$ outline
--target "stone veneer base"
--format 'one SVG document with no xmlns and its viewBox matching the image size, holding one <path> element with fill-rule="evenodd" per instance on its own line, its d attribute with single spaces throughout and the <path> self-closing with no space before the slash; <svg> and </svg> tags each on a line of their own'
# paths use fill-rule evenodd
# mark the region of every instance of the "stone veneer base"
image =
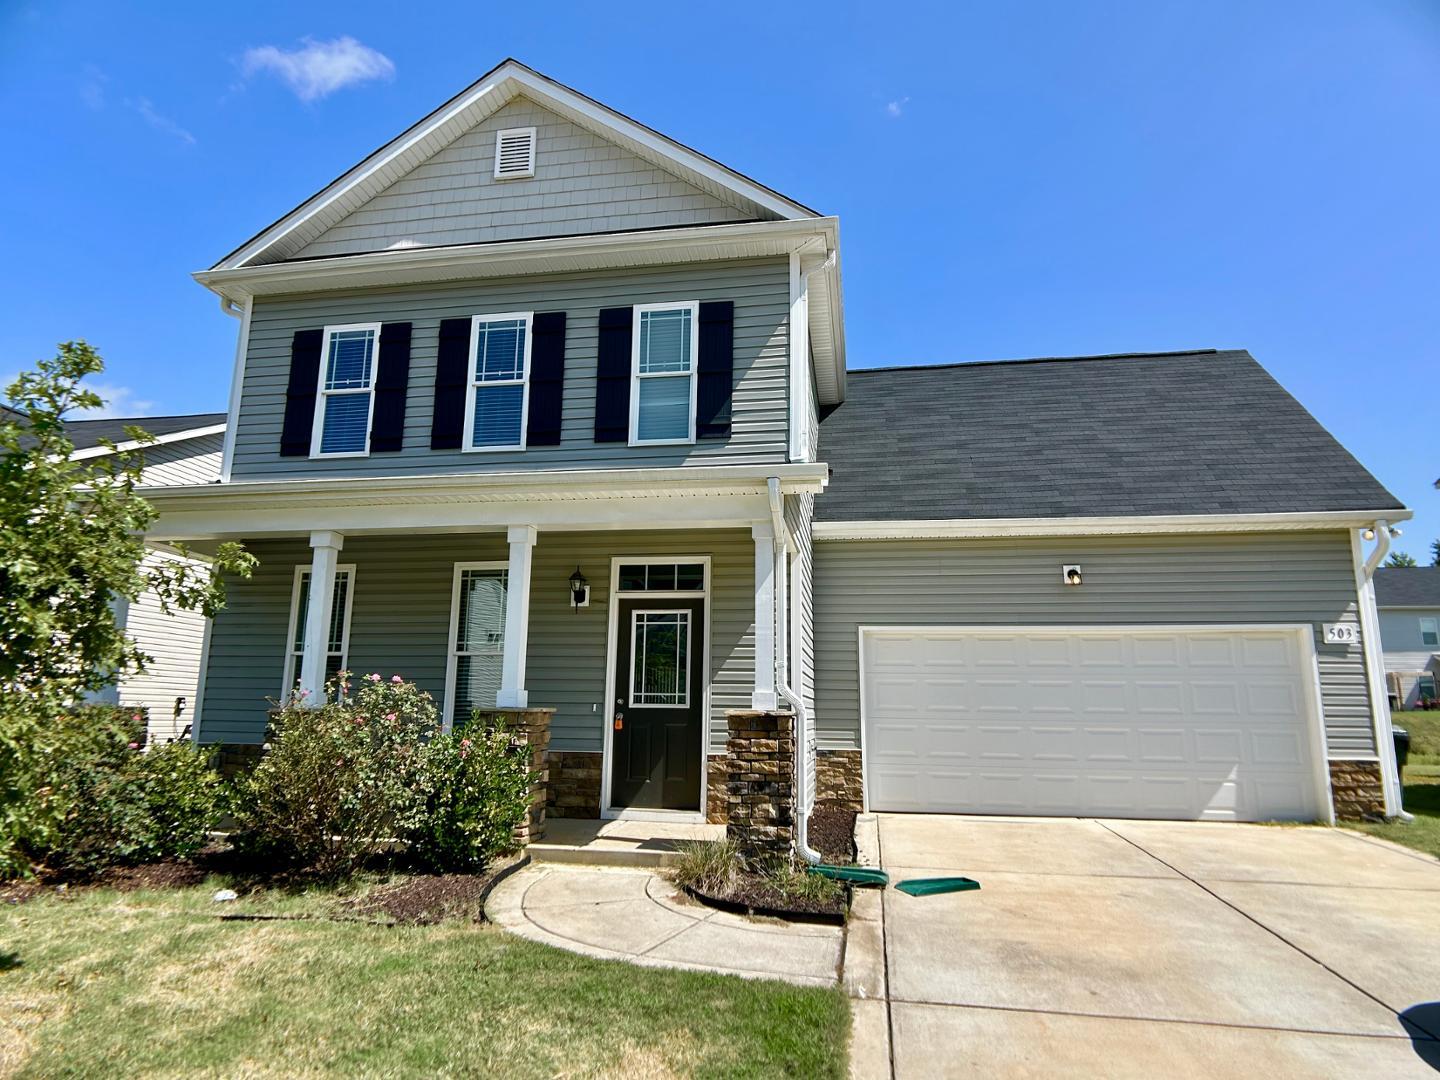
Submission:
<svg viewBox="0 0 1440 1080">
<path fill-rule="evenodd" d="M 816 781 L 815 806 L 852 811 L 858 813 L 863 812 L 864 800 L 861 751 L 857 750 L 822 751 L 816 753 Z"/>
<path fill-rule="evenodd" d="M 726 713 L 728 729 L 725 787 L 727 837 L 736 841 L 745 852 L 785 853 L 792 849 L 794 820 L 794 766 L 796 746 L 792 713 L 734 709 Z"/>
<path fill-rule="evenodd" d="M 600 815 L 601 781 L 603 766 L 603 754 L 599 752 L 551 751 L 549 755 L 549 816 L 558 818 L 598 819 Z"/>
<path fill-rule="evenodd" d="M 1383 781 L 1379 761 L 1330 760 L 1329 765 L 1333 804 L 1336 817 L 1341 820 L 1383 819 L 1385 812 Z"/>
</svg>

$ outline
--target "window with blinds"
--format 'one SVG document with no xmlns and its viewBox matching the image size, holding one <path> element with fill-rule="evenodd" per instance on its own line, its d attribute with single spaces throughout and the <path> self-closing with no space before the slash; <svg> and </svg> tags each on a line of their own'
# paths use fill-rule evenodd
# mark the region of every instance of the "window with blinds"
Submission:
<svg viewBox="0 0 1440 1080">
<path fill-rule="evenodd" d="M 324 673 L 325 682 L 329 684 L 339 672 L 347 669 L 349 629 L 353 588 L 354 565 L 337 567 L 332 598 Z M 294 692 L 302 670 L 311 575 L 309 570 L 297 566 L 293 591 L 282 700 Z"/>
<path fill-rule="evenodd" d="M 448 723 L 461 726 L 470 720 L 474 711 L 494 709 L 500 686 L 504 647 L 507 572 L 503 564 L 461 564 L 455 567 L 449 672 L 446 700 Z"/>
<path fill-rule="evenodd" d="M 637 306 L 633 338 L 631 414 L 631 444 L 691 443 L 695 440 L 696 303 Z"/>
<path fill-rule="evenodd" d="M 466 427 L 469 451 L 524 449 L 530 362 L 532 312 L 477 316 L 473 323 L 471 372 Z"/>
<path fill-rule="evenodd" d="M 319 391 L 317 398 L 313 453 L 318 456 L 362 456 L 367 455 L 372 411 L 376 350 L 380 329 L 379 323 L 362 325 L 326 327 L 321 362 Z"/>
</svg>

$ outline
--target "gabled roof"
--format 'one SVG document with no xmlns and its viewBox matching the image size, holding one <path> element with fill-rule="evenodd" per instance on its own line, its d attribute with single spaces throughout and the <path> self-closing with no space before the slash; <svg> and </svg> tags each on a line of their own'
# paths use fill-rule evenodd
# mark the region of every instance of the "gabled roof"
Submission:
<svg viewBox="0 0 1440 1080">
<path fill-rule="evenodd" d="M 1440 609 L 1440 567 L 1382 567 L 1375 570 L 1373 578 L 1375 587 L 1377 607 L 1426 607 Z"/>
<path fill-rule="evenodd" d="M 287 260 L 329 227 L 517 96 L 528 97 L 580 126 L 600 134 L 701 189 L 740 208 L 757 220 L 789 220 L 819 216 L 817 212 L 513 59 L 507 59 L 449 101 L 351 168 L 309 199 L 219 261 L 212 269 L 221 270 Z"/>
<path fill-rule="evenodd" d="M 122 447 L 131 441 L 125 431 L 127 426 L 138 426 L 161 442 L 167 442 L 212 433 L 223 428 L 227 420 L 227 414 L 215 413 L 84 420 L 70 420 L 65 423 L 65 431 L 78 452 L 101 447 L 100 439 L 107 439 Z"/>
<path fill-rule="evenodd" d="M 1402 505 L 1244 350 L 1184 352 L 851 370 L 849 398 L 821 419 L 819 455 L 834 470 L 829 488 L 815 501 L 817 522 L 921 521 L 1316 513 L 1400 509 Z"/>
</svg>

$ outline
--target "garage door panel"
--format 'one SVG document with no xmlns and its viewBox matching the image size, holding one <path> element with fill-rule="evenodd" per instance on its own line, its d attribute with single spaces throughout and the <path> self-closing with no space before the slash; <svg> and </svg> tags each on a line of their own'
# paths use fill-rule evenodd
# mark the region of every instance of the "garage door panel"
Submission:
<svg viewBox="0 0 1440 1080">
<path fill-rule="evenodd" d="M 866 763 L 871 807 L 880 810 L 1241 820 L 1317 817 L 1319 807 L 1310 706 L 1302 666 L 1306 658 L 1294 633 L 1285 631 L 1111 631 L 1100 628 L 1079 632 L 908 631 L 871 632 L 865 642 Z"/>
</svg>

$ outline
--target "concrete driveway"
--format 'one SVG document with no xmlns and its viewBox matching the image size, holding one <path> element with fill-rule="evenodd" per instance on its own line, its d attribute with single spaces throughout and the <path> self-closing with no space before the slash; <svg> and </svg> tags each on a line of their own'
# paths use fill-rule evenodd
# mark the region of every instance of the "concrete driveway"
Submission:
<svg viewBox="0 0 1440 1080">
<path fill-rule="evenodd" d="M 981 891 L 915 899 L 892 889 L 865 895 L 850 926 L 844 978 L 856 1002 L 854 1072 L 861 1076 L 1146 1077 L 1436 1077 L 1440 1061 L 1440 861 L 1344 830 L 1198 823 L 882 815 L 862 819 L 857 835 L 895 880 L 961 874 L 981 880 Z"/>
</svg>

